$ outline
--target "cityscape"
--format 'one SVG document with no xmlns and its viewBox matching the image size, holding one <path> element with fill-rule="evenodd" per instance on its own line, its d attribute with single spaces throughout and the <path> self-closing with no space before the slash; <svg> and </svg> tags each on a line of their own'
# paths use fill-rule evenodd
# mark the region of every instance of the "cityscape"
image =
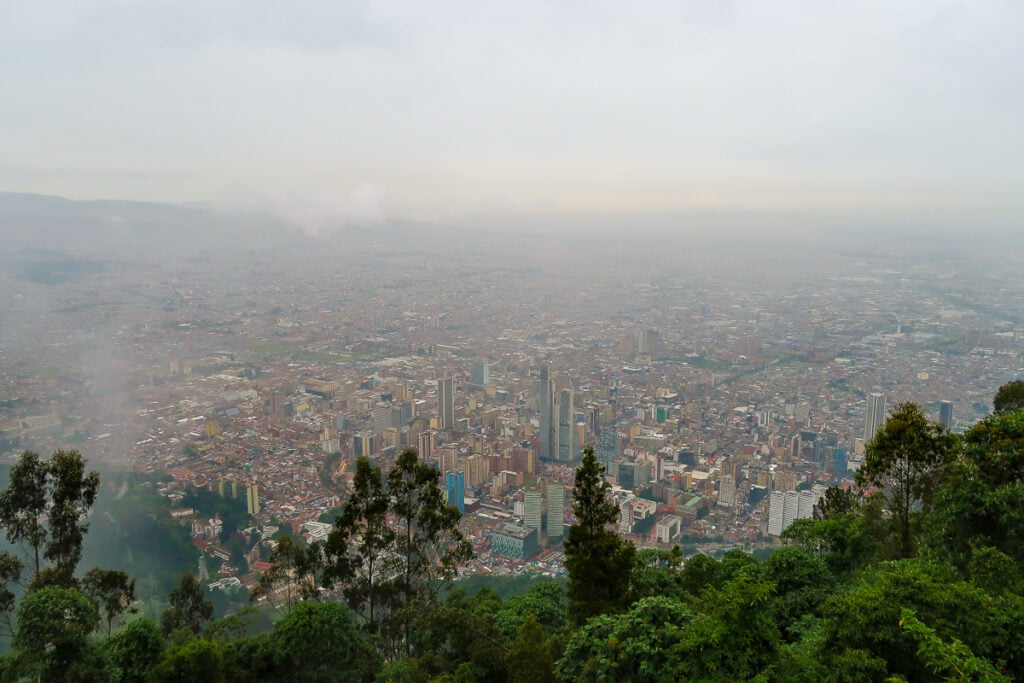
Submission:
<svg viewBox="0 0 1024 683">
<path fill-rule="evenodd" d="M 894 258 L 877 245 L 859 252 L 823 244 L 795 253 L 787 242 L 747 246 L 690 245 L 664 237 L 657 248 L 611 250 L 608 244 L 556 244 L 549 254 L 479 236 L 432 247 L 428 235 L 362 233 L 336 242 L 295 243 L 274 252 L 224 251 L 174 259 L 89 255 L 100 266 L 55 285 L 34 282 L 15 267 L 4 272 L 3 406 L 0 423 L 11 463 L 24 447 L 44 452 L 69 445 L 91 460 L 117 464 L 154 480 L 217 573 L 233 577 L 216 523 L 175 505 L 191 487 L 245 499 L 254 527 L 289 526 L 311 541 L 327 538 L 330 514 L 348 496 L 356 457 L 367 456 L 386 471 L 402 449 L 413 448 L 437 469 L 476 554 L 461 573 L 564 575 L 561 541 L 573 521 L 570 489 L 583 447 L 593 446 L 620 510 L 619 532 L 642 548 L 683 547 L 686 554 L 773 546 L 792 519 L 809 516 L 827 486 L 850 486 L 868 442 L 893 406 L 911 400 L 955 431 L 987 415 L 996 387 L 1023 374 L 1024 331 L 1019 288 L 1020 271 L 1011 260 L 980 266 L 952 251 L 938 264 L 932 252 Z M 259 579 L 255 571 L 238 578 L 251 589 Z"/>
</svg>

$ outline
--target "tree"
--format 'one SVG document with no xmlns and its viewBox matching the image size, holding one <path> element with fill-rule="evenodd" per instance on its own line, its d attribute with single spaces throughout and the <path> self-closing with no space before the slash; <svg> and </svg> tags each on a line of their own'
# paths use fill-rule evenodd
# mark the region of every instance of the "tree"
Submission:
<svg viewBox="0 0 1024 683">
<path fill-rule="evenodd" d="M 152 669 L 149 680 L 155 683 L 190 683 L 194 681 L 202 681 L 210 683 L 219 683 L 225 680 L 223 668 L 223 654 L 221 644 L 205 639 L 194 639 L 172 646 L 167 652 L 162 660 Z"/>
<path fill-rule="evenodd" d="M 135 611 L 133 604 L 135 600 L 135 580 L 123 571 L 94 567 L 87 572 L 81 583 L 83 593 L 99 606 L 106 621 L 108 638 L 110 636 L 114 620 L 122 614 Z"/>
<path fill-rule="evenodd" d="M 73 574 L 81 558 L 84 535 L 88 529 L 87 514 L 94 503 L 99 483 L 99 476 L 97 472 L 85 473 L 85 461 L 77 451 L 57 450 L 51 457 L 48 468 L 51 485 L 50 494 L 51 501 L 48 512 L 50 532 L 50 538 L 44 554 L 59 570 Z"/>
<path fill-rule="evenodd" d="M 41 567 L 42 554 L 47 537 L 47 528 L 43 520 L 47 509 L 48 501 L 48 470 L 47 463 L 40 459 L 39 455 L 31 451 L 25 451 L 11 469 L 8 487 L 0 493 L 0 524 L 5 529 L 8 540 L 12 543 L 23 543 L 31 549 L 34 561 L 33 568 L 34 573 L 38 573 Z"/>
<path fill-rule="evenodd" d="M 0 551 L 0 614 L 5 621 L 5 625 L 9 635 L 13 635 L 13 624 L 11 620 L 16 600 L 11 584 L 16 584 L 20 582 L 23 568 L 23 562 L 8 551 Z"/>
<path fill-rule="evenodd" d="M 191 573 L 184 573 L 179 584 L 169 594 L 169 606 L 161 616 L 162 630 L 165 636 L 180 628 L 186 629 L 194 634 L 199 633 L 203 624 L 211 618 L 213 611 L 213 604 L 206 598 L 202 587 Z"/>
<path fill-rule="evenodd" d="M 826 518 L 834 515 L 848 513 L 855 509 L 859 501 L 859 493 L 853 489 L 846 489 L 834 486 L 827 487 L 824 497 L 819 498 L 818 507 L 816 516 L 820 518 Z"/>
<path fill-rule="evenodd" d="M 387 476 L 387 487 L 390 498 L 390 512 L 397 521 L 396 550 L 399 561 L 395 585 L 396 591 L 396 616 L 408 647 L 408 626 L 413 615 L 409 611 L 414 603 L 423 599 L 435 597 L 437 589 L 454 577 L 458 566 L 472 558 L 472 546 L 458 528 L 461 515 L 457 508 L 446 504 L 440 482 L 440 471 L 421 460 L 414 449 L 405 449 Z"/>
<path fill-rule="evenodd" d="M 34 576 L 43 571 L 43 559 L 52 561 L 52 574 L 42 584 L 73 584 L 72 578 L 81 557 L 84 534 L 88 529 L 87 514 L 94 503 L 99 483 L 99 475 L 95 472 L 85 474 L 85 461 L 77 451 L 56 450 L 49 461 L 43 461 L 37 453 L 25 451 L 11 470 L 9 486 L 0 495 L 0 524 L 5 530 L 9 541 L 24 543 L 31 551 Z"/>
<path fill-rule="evenodd" d="M 577 522 L 569 528 L 564 547 L 569 578 L 568 582 L 569 616 L 574 623 L 581 624 L 594 615 L 620 610 L 625 607 L 629 596 L 630 574 L 633 565 L 635 550 L 632 544 L 607 527 L 619 518 L 619 507 L 608 500 L 610 485 L 602 479 L 604 468 L 597 460 L 592 447 L 586 446 L 580 466 L 576 469 L 573 493 L 573 508 Z"/>
<path fill-rule="evenodd" d="M 88 636 L 98 625 L 99 615 L 95 606 L 82 594 L 72 589 L 52 586 L 43 588 L 29 594 L 22 600 L 17 612 L 17 626 L 12 643 L 19 671 L 24 675 L 45 680 L 89 680 L 92 673 L 92 680 L 102 679 L 102 664 L 97 665 L 97 657 Z"/>
<path fill-rule="evenodd" d="M 369 641 L 357 631 L 345 606 L 331 602 L 302 602 L 275 625 L 271 649 L 275 668 L 287 679 L 309 681 L 371 681 L 381 663 Z"/>
<path fill-rule="evenodd" d="M 360 457 L 356 462 L 352 493 L 346 501 L 324 546 L 325 564 L 325 583 L 341 582 L 345 599 L 350 608 L 363 619 L 369 633 L 378 633 L 385 613 L 390 610 L 398 568 L 398 557 L 395 552 L 395 532 L 389 527 L 387 518 L 391 500 L 381 470 L 371 464 L 366 457 Z"/>
<path fill-rule="evenodd" d="M 283 591 L 283 603 L 287 610 L 292 609 L 299 599 L 314 599 L 318 597 L 315 580 L 316 568 L 313 563 L 322 551 L 321 545 L 315 543 L 304 549 L 290 536 L 285 535 L 278 538 L 270 556 L 271 568 L 260 575 L 258 583 L 250 595 L 251 602 L 265 596 L 276 607 L 278 594 Z"/>
<path fill-rule="evenodd" d="M 691 680 L 684 672 L 684 656 L 680 652 L 681 646 L 687 642 L 687 632 L 695 616 L 693 611 L 682 602 L 665 597 L 649 597 L 639 601 L 627 612 L 620 614 L 605 614 L 596 616 L 572 634 L 563 656 L 556 665 L 557 679 L 563 681 L 635 681 L 642 682 Z M 717 680 L 729 680 L 720 676 Z"/>
<path fill-rule="evenodd" d="M 543 629 L 535 616 L 530 613 L 520 628 L 518 638 L 506 657 L 507 666 L 511 680 L 515 683 L 547 683 L 554 680 L 552 671 L 553 663 Z"/>
<path fill-rule="evenodd" d="M 1016 411 L 1024 406 L 1024 381 L 1018 380 L 1014 380 L 1001 385 L 994 398 L 993 403 L 994 411 L 997 415 Z"/>
<path fill-rule="evenodd" d="M 151 669 L 161 661 L 164 649 L 164 640 L 156 623 L 150 619 L 142 618 L 131 622 L 117 633 L 104 640 L 101 647 L 105 656 L 118 673 L 118 679 L 122 683 L 143 683 L 148 680 Z"/>
<path fill-rule="evenodd" d="M 914 551 L 913 521 L 915 508 L 926 514 L 931 508 L 933 496 L 938 486 L 941 469 L 952 457 L 955 439 L 945 426 L 930 422 L 918 404 L 908 402 L 897 405 L 889 417 L 866 447 L 865 461 L 857 473 L 857 482 L 862 487 L 878 487 L 896 526 L 896 542 L 895 555 L 900 558 L 910 557 Z"/>
</svg>

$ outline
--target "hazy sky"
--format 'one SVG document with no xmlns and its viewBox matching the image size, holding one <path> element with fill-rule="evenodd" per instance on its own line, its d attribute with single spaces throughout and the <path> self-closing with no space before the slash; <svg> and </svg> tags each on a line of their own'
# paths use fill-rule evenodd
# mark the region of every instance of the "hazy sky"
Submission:
<svg viewBox="0 0 1024 683">
<path fill-rule="evenodd" d="M 1024 1 L 930 0 L 602 2 L 593 0 L 537 2 L 356 2 L 292 0 L 58 0 L 0 0 L 0 190 L 54 194 L 70 197 L 222 202 L 274 208 L 311 221 L 407 217 L 433 220 L 512 213 L 668 212 L 689 209 L 818 210 L 980 214 L 1002 220 L 1024 217 Z"/>
</svg>

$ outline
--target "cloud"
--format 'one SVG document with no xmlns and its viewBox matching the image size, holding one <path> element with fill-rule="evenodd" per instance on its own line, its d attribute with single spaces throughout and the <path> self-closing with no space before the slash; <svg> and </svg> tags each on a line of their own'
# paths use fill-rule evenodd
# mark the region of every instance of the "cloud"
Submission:
<svg viewBox="0 0 1024 683">
<path fill-rule="evenodd" d="M 385 226 L 389 219 L 386 211 L 387 193 L 384 187 L 371 182 L 364 182 L 350 189 L 332 190 L 317 190 L 310 187 L 295 187 L 285 190 L 280 188 L 266 193 L 266 208 L 308 236 L 321 238 L 330 236 L 347 228 L 375 229 Z"/>
</svg>

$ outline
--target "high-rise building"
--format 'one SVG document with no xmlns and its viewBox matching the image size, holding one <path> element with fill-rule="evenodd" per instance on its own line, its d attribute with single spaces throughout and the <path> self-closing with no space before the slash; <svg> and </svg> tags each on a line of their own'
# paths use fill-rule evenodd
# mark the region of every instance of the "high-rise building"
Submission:
<svg viewBox="0 0 1024 683">
<path fill-rule="evenodd" d="M 813 517 L 813 508 L 815 501 L 811 490 L 799 491 L 799 496 L 797 518 L 801 519 L 805 519 Z"/>
<path fill-rule="evenodd" d="M 478 360 L 473 363 L 472 372 L 472 380 L 473 384 L 483 386 L 489 385 L 489 363 L 485 360 Z"/>
<path fill-rule="evenodd" d="M 597 459 L 602 463 L 606 465 L 613 460 L 620 456 L 620 438 L 616 428 L 613 426 L 601 432 L 595 452 Z"/>
<path fill-rule="evenodd" d="M 454 409 L 454 379 L 449 377 L 438 380 L 438 428 L 443 431 L 450 431 L 455 428 Z"/>
<path fill-rule="evenodd" d="M 422 461 L 427 462 L 433 457 L 436 432 L 430 430 L 419 433 L 417 440 L 418 453 Z"/>
<path fill-rule="evenodd" d="M 464 473 L 461 471 L 447 471 L 445 478 L 448 505 L 457 508 L 461 514 L 465 512 L 465 494 Z"/>
<path fill-rule="evenodd" d="M 542 495 L 540 491 L 535 489 L 529 489 L 524 492 L 524 523 L 527 528 L 536 529 L 539 537 L 542 521 Z"/>
<path fill-rule="evenodd" d="M 564 487 L 560 482 L 548 483 L 547 490 L 547 534 L 549 539 L 557 539 L 561 538 L 564 532 L 564 506 L 565 492 Z"/>
<path fill-rule="evenodd" d="M 557 461 L 565 463 L 573 463 L 576 458 L 576 421 L 573 406 L 573 392 L 571 388 L 560 391 L 557 408 L 558 422 L 558 450 Z"/>
<path fill-rule="evenodd" d="M 939 422 L 946 427 L 952 427 L 953 411 L 953 405 L 952 401 L 944 400 L 940 402 L 939 411 Z"/>
<path fill-rule="evenodd" d="M 548 366 L 541 367 L 537 388 L 537 402 L 539 417 L 538 448 L 540 460 L 545 461 L 556 460 L 558 447 L 557 430 L 557 417 L 555 411 L 555 382 L 550 376 Z"/>
<path fill-rule="evenodd" d="M 248 514 L 252 516 L 258 515 L 260 511 L 259 492 L 257 484 L 253 483 L 246 486 L 247 510 Z"/>
<path fill-rule="evenodd" d="M 875 435 L 885 418 L 886 400 L 884 395 L 880 393 L 870 393 L 868 396 L 865 418 L 864 433 L 864 442 L 868 443 Z"/>
<path fill-rule="evenodd" d="M 784 494 L 783 509 L 783 530 L 789 527 L 792 522 L 799 517 L 799 492 L 795 491 L 788 491 Z"/>
<path fill-rule="evenodd" d="M 773 491 L 770 495 L 768 521 L 768 534 L 774 536 L 780 536 L 784 529 L 783 522 L 783 511 L 785 498 L 785 494 L 781 491 Z"/>
<path fill-rule="evenodd" d="M 353 436 L 353 449 L 355 457 L 369 457 L 377 452 L 377 439 L 376 435 L 370 432 L 359 432 Z"/>
<path fill-rule="evenodd" d="M 718 505 L 729 507 L 734 506 L 736 490 L 734 479 L 732 475 L 727 474 L 721 477 L 719 490 Z"/>
</svg>

